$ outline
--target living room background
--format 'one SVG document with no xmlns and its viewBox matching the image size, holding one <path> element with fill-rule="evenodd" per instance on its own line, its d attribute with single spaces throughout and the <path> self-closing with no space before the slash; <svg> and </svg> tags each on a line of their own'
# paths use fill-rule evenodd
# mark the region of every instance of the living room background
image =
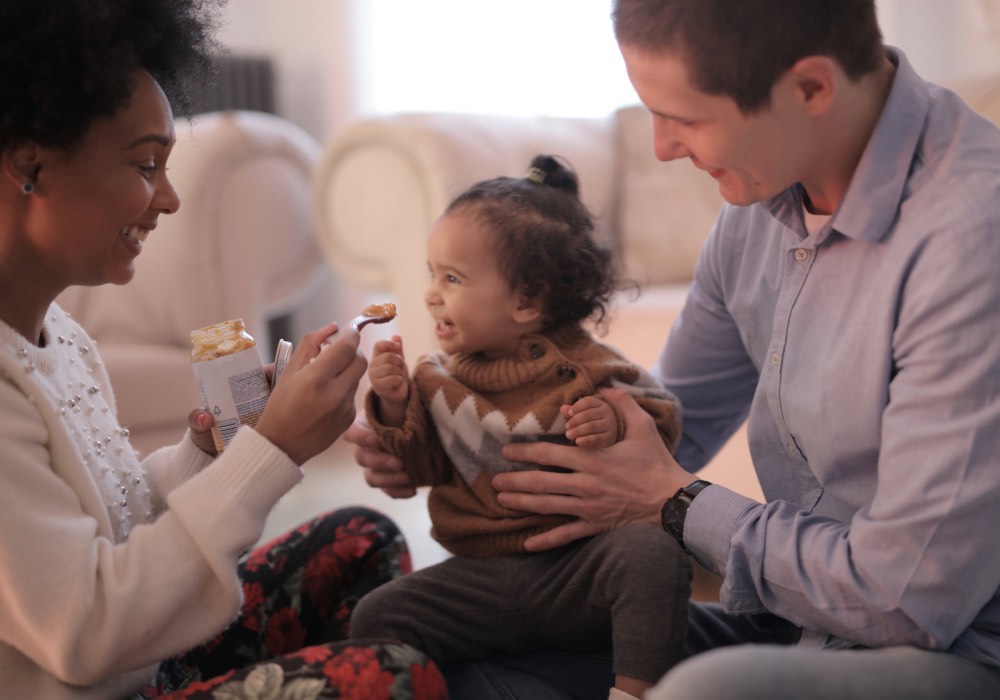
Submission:
<svg viewBox="0 0 1000 700">
<path fill-rule="evenodd" d="M 235 53 L 270 57 L 276 64 L 278 111 L 323 141 L 358 117 L 385 112 L 420 110 L 593 116 L 634 100 L 612 37 L 609 16 L 611 0 L 509 0 L 503 4 L 473 0 L 309 0 L 281 3 L 271 0 L 232 0 L 228 6 L 221 38 Z M 1000 0 L 876 0 L 886 41 L 902 48 L 922 75 L 934 81 L 981 75 L 1000 67 Z"/>
</svg>

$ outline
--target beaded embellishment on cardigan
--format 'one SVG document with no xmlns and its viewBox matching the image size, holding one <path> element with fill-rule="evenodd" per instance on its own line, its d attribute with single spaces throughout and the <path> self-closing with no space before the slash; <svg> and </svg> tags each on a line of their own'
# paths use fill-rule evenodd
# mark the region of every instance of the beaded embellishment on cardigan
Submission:
<svg viewBox="0 0 1000 700">
<path fill-rule="evenodd" d="M 129 441 L 129 430 L 119 425 L 108 400 L 104 397 L 100 382 L 94 376 L 100 361 L 86 342 L 81 342 L 75 330 L 54 337 L 43 330 L 48 340 L 45 348 L 21 347 L 15 351 L 25 373 L 31 375 L 56 407 L 66 429 L 101 495 L 117 541 L 123 541 L 134 525 L 152 520 L 153 513 L 149 489 L 137 456 Z M 59 325 L 59 316 L 52 316 L 49 320 L 53 326 Z"/>
</svg>

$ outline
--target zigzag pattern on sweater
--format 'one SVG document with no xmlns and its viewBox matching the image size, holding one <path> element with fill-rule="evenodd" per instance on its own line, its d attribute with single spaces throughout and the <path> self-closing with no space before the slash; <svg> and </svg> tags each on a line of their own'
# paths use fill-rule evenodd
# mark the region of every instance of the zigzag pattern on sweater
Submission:
<svg viewBox="0 0 1000 700">
<path fill-rule="evenodd" d="M 500 452 L 502 446 L 513 441 L 535 440 L 549 436 L 563 436 L 566 424 L 565 418 L 559 415 L 545 431 L 533 412 L 526 413 L 512 427 L 503 412 L 497 409 L 490 410 L 480 418 L 477 397 L 470 393 L 452 410 L 445 396 L 444 390 L 440 389 L 434 393 L 429 405 L 432 422 L 437 428 L 440 440 L 451 461 L 467 483 L 472 484 L 485 469 L 491 475 L 516 469 L 517 464 L 503 458 Z"/>
</svg>

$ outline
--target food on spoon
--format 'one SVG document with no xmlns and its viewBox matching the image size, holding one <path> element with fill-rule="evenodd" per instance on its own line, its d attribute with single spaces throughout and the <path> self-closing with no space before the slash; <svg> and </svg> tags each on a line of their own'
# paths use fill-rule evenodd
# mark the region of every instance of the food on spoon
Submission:
<svg viewBox="0 0 1000 700">
<path fill-rule="evenodd" d="M 364 308 L 360 314 L 352 319 L 349 325 L 359 332 L 366 325 L 373 323 L 384 323 L 393 320 L 397 315 L 395 303 L 383 303 L 381 304 L 373 304 Z M 336 332 L 323 341 L 322 346 L 324 348 L 330 345 Z"/>
<path fill-rule="evenodd" d="M 390 321 L 396 317 L 396 306 L 392 303 L 384 303 L 382 304 L 373 304 L 364 308 L 359 316 L 355 317 L 351 322 L 351 326 L 360 331 L 361 328 L 370 323 L 382 323 Z"/>
</svg>

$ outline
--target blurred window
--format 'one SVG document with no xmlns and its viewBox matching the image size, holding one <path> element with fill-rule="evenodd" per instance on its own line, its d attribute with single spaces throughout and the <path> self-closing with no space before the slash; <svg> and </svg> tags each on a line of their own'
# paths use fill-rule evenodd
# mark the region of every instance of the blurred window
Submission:
<svg viewBox="0 0 1000 700">
<path fill-rule="evenodd" d="M 505 0 L 501 2 L 478 0 L 372 0 L 364 5 L 368 16 L 363 22 L 369 37 L 369 84 L 364 86 L 369 110 L 378 113 L 405 111 L 439 111 L 514 115 L 603 116 L 623 104 L 637 103 L 615 41 L 610 20 L 611 0 Z"/>
</svg>

